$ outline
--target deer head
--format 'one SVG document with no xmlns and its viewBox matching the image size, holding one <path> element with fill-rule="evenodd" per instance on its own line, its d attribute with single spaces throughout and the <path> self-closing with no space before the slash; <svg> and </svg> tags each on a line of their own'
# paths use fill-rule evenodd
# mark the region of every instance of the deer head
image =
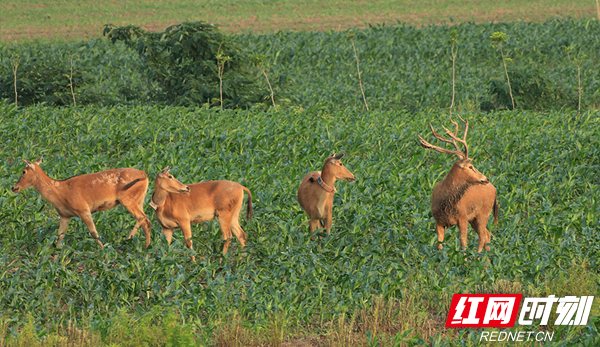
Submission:
<svg viewBox="0 0 600 347">
<path fill-rule="evenodd" d="M 335 153 L 328 157 L 323 168 L 323 172 L 327 171 L 328 173 L 333 175 L 336 179 L 340 179 L 352 182 L 356 179 L 354 175 L 344 166 L 340 159 L 345 155 L 343 154 L 336 155 Z"/>
<path fill-rule="evenodd" d="M 443 128 L 450 139 L 443 138 L 436 132 L 430 123 L 432 134 L 440 141 L 453 144 L 456 150 L 451 150 L 436 146 L 435 146 L 424 140 L 422 136 L 418 134 L 420 145 L 425 148 L 432 149 L 442 153 L 453 154 L 459 157 L 459 160 L 455 163 L 448 176 L 454 177 L 458 180 L 474 183 L 485 183 L 489 182 L 488 178 L 477 170 L 471 163 L 472 159 L 468 158 L 468 146 L 466 140 L 467 133 L 469 127 L 468 120 L 464 120 L 459 116 L 460 120 L 466 125 L 462 139 L 458 137 L 458 133 L 459 127 L 458 123 L 454 121 L 450 118 L 451 123 L 455 126 L 454 134 L 444 126 Z M 457 143 L 458 142 L 464 145 L 464 151 L 461 151 Z"/>
<path fill-rule="evenodd" d="M 173 177 L 169 172 L 171 166 L 167 166 L 167 167 L 160 171 L 157 175 L 155 182 L 155 189 L 161 189 L 171 193 L 190 193 L 190 187 L 185 185 Z"/>
<path fill-rule="evenodd" d="M 42 158 L 41 156 L 33 163 L 27 160 L 23 160 L 26 164 L 26 166 L 22 172 L 21 176 L 12 188 L 12 192 L 16 194 L 32 185 L 36 174 L 36 169 L 42 162 Z"/>
</svg>

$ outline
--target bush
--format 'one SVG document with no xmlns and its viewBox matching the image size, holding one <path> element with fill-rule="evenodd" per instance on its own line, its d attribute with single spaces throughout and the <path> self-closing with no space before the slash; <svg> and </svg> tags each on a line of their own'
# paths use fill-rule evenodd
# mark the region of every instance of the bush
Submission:
<svg viewBox="0 0 600 347">
<path fill-rule="evenodd" d="M 73 103 L 70 87 L 69 77 L 71 73 L 70 58 L 65 50 L 50 50 L 46 51 L 38 51 L 34 57 L 27 54 L 21 59 L 17 71 L 17 79 L 18 101 L 20 105 L 30 105 L 40 102 L 44 102 L 50 105 L 59 106 L 67 105 Z M 0 75 L 0 94 L 3 98 L 14 99 L 14 76 L 12 70 L 8 70 L 4 73 Z M 78 66 L 74 66 L 73 71 L 73 87 L 78 88 L 85 82 L 81 75 Z"/>
<path fill-rule="evenodd" d="M 527 110 L 540 110 L 556 108 L 560 105 L 564 107 L 577 108 L 577 102 L 576 95 L 564 92 L 569 89 L 559 84 L 547 76 L 547 72 L 536 66 L 529 66 L 525 68 L 521 67 L 517 67 L 509 71 L 513 93 L 515 100 L 515 107 Z M 491 100 L 486 100 L 481 103 L 480 108 L 483 111 L 489 111 L 493 109 L 512 109 L 512 105 L 507 84 L 505 79 L 491 78 L 488 83 L 487 92 Z"/>
<path fill-rule="evenodd" d="M 116 28 L 109 24 L 105 26 L 104 34 L 113 42 L 122 41 L 134 48 L 143 60 L 150 79 L 158 83 L 161 87 L 154 96 L 166 103 L 178 105 L 219 104 L 220 95 L 219 64 L 223 63 L 223 101 L 226 108 L 248 108 L 254 104 L 264 102 L 268 95 L 258 87 L 255 68 L 249 62 L 248 56 L 239 49 L 231 37 L 220 32 L 216 25 L 199 22 L 186 22 L 168 27 L 164 32 L 156 33 L 145 31 L 135 26 L 128 26 Z"/>
<path fill-rule="evenodd" d="M 27 106 L 39 103 L 45 103 L 51 106 L 71 105 L 73 103 L 69 78 L 71 71 L 71 55 L 73 59 L 73 84 L 77 105 L 96 104 L 104 105 L 127 104 L 133 101 L 149 101 L 148 82 L 142 79 L 137 67 L 139 58 L 122 44 L 111 45 L 103 40 L 91 40 L 85 42 L 63 43 L 49 42 L 45 43 L 35 42 L 20 44 L 16 46 L 0 44 L 0 99 L 7 99 L 10 103 L 14 102 L 14 77 L 11 64 L 12 57 L 19 56 L 20 60 L 17 73 L 18 106 Z"/>
</svg>

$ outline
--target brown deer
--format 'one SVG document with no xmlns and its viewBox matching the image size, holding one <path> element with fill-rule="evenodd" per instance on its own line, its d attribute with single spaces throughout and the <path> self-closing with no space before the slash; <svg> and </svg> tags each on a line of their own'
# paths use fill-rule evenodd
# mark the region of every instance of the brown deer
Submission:
<svg viewBox="0 0 600 347">
<path fill-rule="evenodd" d="M 321 171 L 314 171 L 307 174 L 302 180 L 297 192 L 299 204 L 309 216 L 310 220 L 309 223 L 311 236 L 320 225 L 325 228 L 327 233 L 330 233 L 332 222 L 332 214 L 333 198 L 336 191 L 334 185 L 337 178 L 342 179 L 350 182 L 355 181 L 355 176 L 342 164 L 341 159 L 345 154 L 333 155 L 327 158 Z"/>
<path fill-rule="evenodd" d="M 443 138 L 436 132 L 430 123 L 432 134 L 440 141 L 453 144 L 456 150 L 450 150 L 432 145 L 419 136 L 421 146 L 443 153 L 453 154 L 459 157 L 446 177 L 435 186 L 432 193 L 431 204 L 432 213 L 436 223 L 436 229 L 439 243 L 437 247 L 441 249 L 446 227 L 459 225 L 461 249 L 466 250 L 467 246 L 467 231 L 469 222 L 479 236 L 478 252 L 482 252 L 484 245 L 486 250 L 490 250 L 491 235 L 486 227 L 490 213 L 493 208 L 494 223 L 497 224 L 499 211 L 495 187 L 489 182 L 488 178 L 477 170 L 471 163 L 472 159 L 468 158 L 468 147 L 466 140 L 469 124 L 459 116 L 465 127 L 463 139 L 457 137 L 459 125 L 451 119 L 450 120 L 455 126 L 454 133 L 443 127 L 450 139 Z M 464 151 L 460 150 L 457 141 L 464 145 Z"/>
<path fill-rule="evenodd" d="M 173 230 L 180 227 L 184 235 L 186 247 L 193 250 L 191 224 L 207 222 L 217 217 L 225 243 L 223 249 L 223 254 L 226 254 L 230 244 L 233 233 L 244 248 L 246 244 L 247 236 L 239 223 L 239 216 L 243 203 L 244 191 L 248 194 L 247 205 L 247 222 L 251 220 L 253 211 L 252 206 L 252 198 L 249 189 L 235 182 L 225 180 L 201 182 L 189 185 L 184 185 L 169 173 L 169 166 L 158 173 L 155 182 L 155 188 L 150 205 L 155 211 L 156 217 L 169 244 L 171 243 Z M 191 257 L 194 262 L 195 257 Z"/>
<path fill-rule="evenodd" d="M 86 224 L 90 234 L 103 249 L 102 244 L 92 218 L 92 213 L 111 209 L 120 204 L 136 218 L 137 222 L 127 238 L 129 239 L 137 233 L 139 227 L 142 226 L 146 239 L 146 248 L 150 243 L 150 237 L 151 223 L 143 211 L 143 204 L 147 190 L 148 182 L 147 176 L 143 171 L 131 168 L 112 169 L 95 173 L 79 175 L 63 180 L 55 180 L 46 175 L 40 166 L 43 157 L 39 157 L 34 163 L 24 160 L 26 166 L 16 184 L 11 188 L 15 194 L 25 189 L 32 186 L 48 201 L 53 205 L 60 217 L 60 222 L 56 247 L 60 248 L 68 224 L 72 217 L 79 217 Z"/>
</svg>

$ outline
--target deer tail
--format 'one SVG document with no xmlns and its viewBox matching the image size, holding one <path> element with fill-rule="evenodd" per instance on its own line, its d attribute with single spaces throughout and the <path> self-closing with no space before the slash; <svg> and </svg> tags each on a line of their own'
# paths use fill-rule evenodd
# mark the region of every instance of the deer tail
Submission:
<svg viewBox="0 0 600 347">
<path fill-rule="evenodd" d="M 243 186 L 242 185 L 242 189 L 248 194 L 247 205 L 247 214 L 246 218 L 247 222 L 251 222 L 249 221 L 251 220 L 253 215 L 252 198 L 251 193 L 249 189 Z"/>
<path fill-rule="evenodd" d="M 144 177 L 142 178 L 138 178 L 132 181 L 123 187 L 123 190 L 127 190 L 129 189 L 138 182 L 141 181 L 143 181 L 147 179 L 148 178 Z"/>
<path fill-rule="evenodd" d="M 494 206 L 493 205 L 493 210 L 494 224 L 497 225 L 498 221 L 499 211 L 499 207 L 497 199 L 495 199 Z"/>
</svg>

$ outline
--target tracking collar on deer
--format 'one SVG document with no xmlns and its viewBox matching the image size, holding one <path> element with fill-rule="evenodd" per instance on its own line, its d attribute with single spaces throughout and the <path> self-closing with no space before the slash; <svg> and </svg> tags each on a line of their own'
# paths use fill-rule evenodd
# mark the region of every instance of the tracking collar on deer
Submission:
<svg viewBox="0 0 600 347">
<path fill-rule="evenodd" d="M 324 182 L 322 181 L 321 177 L 318 177 L 317 179 L 317 183 L 326 191 L 331 193 L 335 193 L 336 191 L 335 187 L 330 186 Z"/>
<path fill-rule="evenodd" d="M 166 201 L 166 199 L 160 204 L 157 205 L 153 200 L 154 194 L 152 194 L 151 199 L 149 204 L 152 209 L 156 210 L 163 205 Z"/>
</svg>

